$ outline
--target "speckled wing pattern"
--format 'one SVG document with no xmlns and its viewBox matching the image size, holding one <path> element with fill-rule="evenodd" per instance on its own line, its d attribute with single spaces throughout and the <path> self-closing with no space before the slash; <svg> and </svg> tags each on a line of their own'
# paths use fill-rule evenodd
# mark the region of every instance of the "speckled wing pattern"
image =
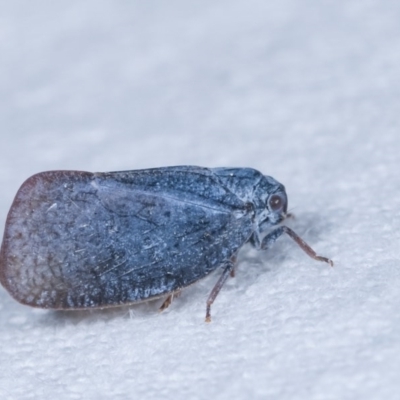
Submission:
<svg viewBox="0 0 400 400">
<path fill-rule="evenodd" d="M 24 183 L 17 194 L 8 216 L 0 257 L 0 278 L 3 284 L 18 301 L 33 306 L 58 309 L 104 307 L 135 302 L 163 295 L 189 285 L 225 263 L 248 239 L 252 232 L 251 214 L 246 204 L 224 186 L 212 170 L 198 167 L 169 167 L 165 168 L 109 173 L 92 173 L 76 171 L 52 171 L 34 175 Z"/>
</svg>

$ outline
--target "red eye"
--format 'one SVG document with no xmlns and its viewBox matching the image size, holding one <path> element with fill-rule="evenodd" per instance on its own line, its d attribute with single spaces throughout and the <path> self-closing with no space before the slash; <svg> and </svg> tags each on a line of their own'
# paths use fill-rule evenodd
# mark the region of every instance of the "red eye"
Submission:
<svg viewBox="0 0 400 400">
<path fill-rule="evenodd" d="M 269 200 L 269 207 L 274 211 L 278 211 L 283 208 L 283 201 L 282 197 L 276 194 L 275 194 L 271 196 Z"/>
</svg>

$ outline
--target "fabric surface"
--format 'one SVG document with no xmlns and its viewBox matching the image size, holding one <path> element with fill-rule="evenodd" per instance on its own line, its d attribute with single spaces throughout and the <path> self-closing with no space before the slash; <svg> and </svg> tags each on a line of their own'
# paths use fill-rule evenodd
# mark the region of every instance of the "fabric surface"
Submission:
<svg viewBox="0 0 400 400">
<path fill-rule="evenodd" d="M 174 165 L 253 167 L 285 184 L 290 210 L 296 217 L 286 222 L 321 255 L 334 259 L 335 267 L 312 260 L 288 237 L 283 237 L 269 250 L 261 253 L 245 246 L 241 252 L 235 278 L 229 278 L 212 307 L 212 323 L 204 323 L 206 299 L 219 276 L 219 272 L 184 290 L 165 313 L 157 311 L 163 299 L 130 307 L 90 312 L 50 312 L 19 305 L 0 287 L 0 399 L 247 399 L 398 399 L 400 391 L 400 213 L 400 112 L 400 3 L 392 0 L 318 1 L 270 0 L 185 2 L 97 1 L 41 2 L 3 2 L 0 6 L 0 100 L 1 104 L 0 163 L 0 223 L 3 227 L 14 195 L 24 180 L 39 171 L 60 169 L 110 171 Z"/>
</svg>

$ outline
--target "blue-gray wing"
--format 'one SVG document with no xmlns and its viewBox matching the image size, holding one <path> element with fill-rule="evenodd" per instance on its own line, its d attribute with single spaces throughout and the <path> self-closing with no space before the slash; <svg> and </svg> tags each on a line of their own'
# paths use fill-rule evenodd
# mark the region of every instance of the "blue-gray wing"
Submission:
<svg viewBox="0 0 400 400">
<path fill-rule="evenodd" d="M 20 189 L 9 212 L 0 257 L 0 280 L 17 300 L 34 306 L 48 308 L 79 308 L 102 307 L 140 301 L 177 290 L 198 280 L 228 260 L 248 239 L 252 232 L 251 209 L 233 193 L 223 186 L 211 170 L 197 167 L 173 167 L 167 168 L 99 174 L 74 171 L 55 171 L 38 174 L 28 179 Z"/>
</svg>

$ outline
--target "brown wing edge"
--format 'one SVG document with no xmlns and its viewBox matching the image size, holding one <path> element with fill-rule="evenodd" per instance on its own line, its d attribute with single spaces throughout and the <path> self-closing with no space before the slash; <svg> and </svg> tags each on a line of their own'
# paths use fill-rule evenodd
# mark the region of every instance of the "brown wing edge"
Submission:
<svg viewBox="0 0 400 400">
<path fill-rule="evenodd" d="M 64 175 L 73 175 L 90 177 L 94 175 L 92 173 L 84 171 L 68 170 L 52 170 L 34 174 L 25 180 L 18 190 L 15 196 L 7 215 L 3 236 L 0 252 L 0 283 L 14 299 L 22 304 L 33 306 L 26 298 L 21 298 L 15 290 L 12 280 L 10 277 L 10 270 L 8 264 L 9 251 L 8 246 L 11 239 L 8 236 L 9 229 L 13 222 L 13 213 L 26 198 L 33 189 L 40 183 L 52 182 L 58 179 Z"/>
</svg>

